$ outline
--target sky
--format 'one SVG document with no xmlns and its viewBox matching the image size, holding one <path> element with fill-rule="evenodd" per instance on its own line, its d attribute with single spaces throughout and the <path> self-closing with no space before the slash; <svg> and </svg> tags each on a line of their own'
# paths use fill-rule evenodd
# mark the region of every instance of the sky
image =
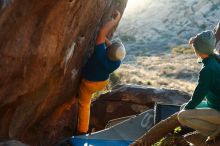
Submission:
<svg viewBox="0 0 220 146">
<path fill-rule="evenodd" d="M 143 8 L 144 2 L 146 5 L 146 2 L 150 2 L 152 0 L 128 0 L 127 6 L 125 12 L 126 13 L 130 13 L 136 11 L 141 8 Z"/>
</svg>

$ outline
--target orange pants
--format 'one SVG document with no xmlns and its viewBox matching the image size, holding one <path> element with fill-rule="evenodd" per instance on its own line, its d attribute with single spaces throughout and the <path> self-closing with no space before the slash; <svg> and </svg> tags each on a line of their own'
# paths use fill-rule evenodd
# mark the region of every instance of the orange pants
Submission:
<svg viewBox="0 0 220 146">
<path fill-rule="evenodd" d="M 79 90 L 79 112 L 78 123 L 78 127 L 77 129 L 79 133 L 85 133 L 87 132 L 89 127 L 90 111 L 91 100 L 93 93 L 103 90 L 107 85 L 108 83 L 108 81 L 96 81 L 98 82 L 89 81 L 85 79 L 84 78 L 81 82 Z"/>
</svg>

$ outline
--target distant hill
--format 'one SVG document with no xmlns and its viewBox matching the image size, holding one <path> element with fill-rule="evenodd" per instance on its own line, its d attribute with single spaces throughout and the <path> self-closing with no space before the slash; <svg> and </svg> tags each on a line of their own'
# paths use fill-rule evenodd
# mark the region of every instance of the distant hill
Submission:
<svg viewBox="0 0 220 146">
<path fill-rule="evenodd" d="M 125 44 L 127 48 L 128 52 L 140 49 L 139 52 L 140 55 L 145 55 L 155 53 L 164 53 L 171 48 L 181 44 L 186 44 L 189 38 L 202 30 L 211 29 L 215 26 L 220 19 L 220 0 L 137 0 L 137 2 L 143 2 L 137 8 L 130 12 L 125 12 L 122 20 L 117 30 L 116 37 L 119 36 Z"/>
</svg>

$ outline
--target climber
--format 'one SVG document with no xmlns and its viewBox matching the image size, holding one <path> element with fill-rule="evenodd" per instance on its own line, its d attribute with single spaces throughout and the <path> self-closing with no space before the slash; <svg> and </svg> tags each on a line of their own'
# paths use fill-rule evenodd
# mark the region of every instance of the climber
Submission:
<svg viewBox="0 0 220 146">
<path fill-rule="evenodd" d="M 204 31 L 189 39 L 189 45 L 193 48 L 196 55 L 201 60 L 203 64 L 202 68 L 199 73 L 199 78 L 198 83 L 191 98 L 188 103 L 182 105 L 182 109 L 178 114 L 178 119 L 181 124 L 187 126 L 196 130 L 203 135 L 208 137 L 205 142 L 209 144 L 215 142 L 216 137 L 220 136 L 220 64 L 217 58 L 217 56 L 214 52 L 216 41 L 215 35 L 213 31 Z M 201 107 L 200 106 L 201 103 L 206 104 L 205 106 Z"/>
<path fill-rule="evenodd" d="M 218 53 L 220 54 L 220 22 L 219 22 L 214 29 L 215 34 L 216 38 L 216 48 Z"/>
<path fill-rule="evenodd" d="M 125 49 L 122 43 L 117 42 L 113 43 L 110 42 L 107 37 L 108 35 L 118 23 L 121 17 L 120 11 L 116 10 L 116 14 L 113 18 L 103 25 L 99 31 L 96 41 L 96 46 L 94 52 L 91 57 L 88 61 L 83 70 L 83 78 L 80 85 L 79 92 L 79 112 L 77 129 L 77 133 L 78 135 L 87 133 L 88 132 L 90 113 L 90 107 L 92 95 L 96 92 L 102 90 L 107 86 L 108 82 L 109 75 L 114 71 L 120 66 L 121 62 L 124 58 L 126 53 Z"/>
</svg>

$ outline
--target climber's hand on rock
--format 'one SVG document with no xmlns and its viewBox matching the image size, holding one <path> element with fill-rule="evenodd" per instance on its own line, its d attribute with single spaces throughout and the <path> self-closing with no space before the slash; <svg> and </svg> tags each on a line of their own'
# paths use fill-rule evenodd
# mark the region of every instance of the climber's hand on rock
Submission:
<svg viewBox="0 0 220 146">
<path fill-rule="evenodd" d="M 117 15 L 113 16 L 113 18 L 104 24 L 101 28 L 97 37 L 97 39 L 96 44 L 100 44 L 104 42 L 105 42 L 107 36 L 113 29 L 118 23 L 120 21 L 121 15 L 119 11 L 117 10 L 116 9 L 115 14 Z"/>
<path fill-rule="evenodd" d="M 188 43 L 192 48 L 192 46 L 194 42 L 196 37 L 192 37 L 193 38 L 190 38 Z"/>
<path fill-rule="evenodd" d="M 121 15 L 119 11 L 117 10 L 115 10 L 115 14 L 113 15 L 113 19 L 117 25 L 117 23 L 118 23 L 121 17 Z"/>
<path fill-rule="evenodd" d="M 111 44 L 112 44 L 110 40 L 106 37 L 105 42 L 108 48 Z"/>
<path fill-rule="evenodd" d="M 104 35 L 108 35 L 112 30 L 118 23 L 121 17 L 121 15 L 119 11 L 117 10 L 115 11 L 116 15 L 116 16 L 111 19 L 111 20 L 104 24 L 104 26 L 100 29 L 100 33 L 102 33 Z"/>
</svg>

